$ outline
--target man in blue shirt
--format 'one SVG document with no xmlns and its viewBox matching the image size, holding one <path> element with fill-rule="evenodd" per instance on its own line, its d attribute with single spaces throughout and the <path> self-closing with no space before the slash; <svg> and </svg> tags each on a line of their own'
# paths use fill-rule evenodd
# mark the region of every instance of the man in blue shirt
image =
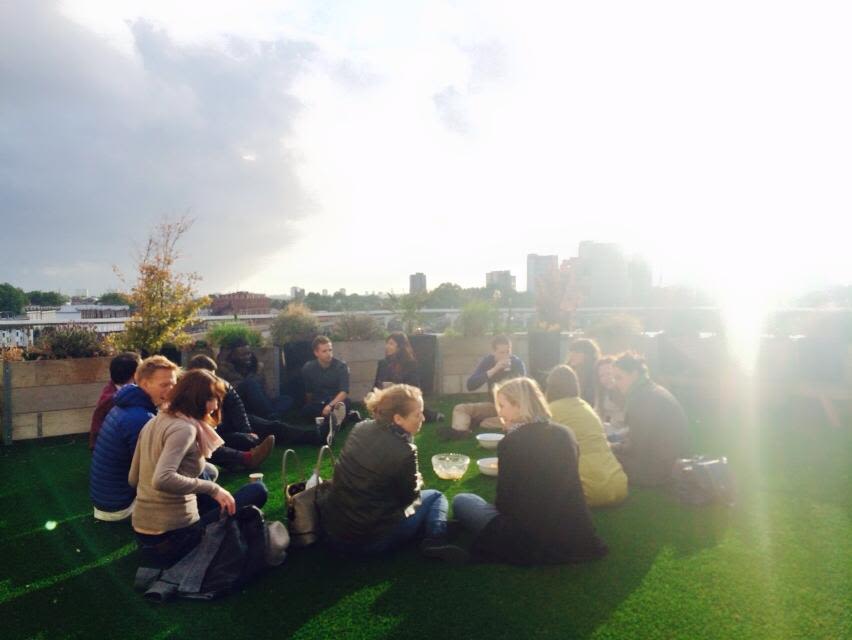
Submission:
<svg viewBox="0 0 852 640">
<path fill-rule="evenodd" d="M 473 392 L 486 384 L 490 394 L 495 385 L 505 380 L 526 375 L 526 369 L 523 361 L 512 353 L 511 339 L 501 334 L 492 340 L 492 353 L 484 356 L 467 381 L 467 390 Z M 473 427 L 478 426 L 484 429 L 499 429 L 501 425 L 493 400 L 486 402 L 458 404 L 454 407 L 452 419 L 452 431 L 446 433 L 449 437 L 460 438 L 469 436 Z"/>
</svg>

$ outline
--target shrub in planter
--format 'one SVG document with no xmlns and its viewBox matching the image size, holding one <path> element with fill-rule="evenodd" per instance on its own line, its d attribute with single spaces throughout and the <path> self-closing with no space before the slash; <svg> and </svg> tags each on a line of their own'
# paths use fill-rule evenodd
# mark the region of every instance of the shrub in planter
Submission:
<svg viewBox="0 0 852 640">
<path fill-rule="evenodd" d="M 211 345 L 226 349 L 230 349 L 239 344 L 245 343 L 252 347 L 259 347 L 262 343 L 262 337 L 259 331 L 241 322 L 227 322 L 216 325 L 209 330 L 206 335 L 207 339 Z"/>
<path fill-rule="evenodd" d="M 474 337 L 483 336 L 491 332 L 499 320 L 497 309 L 489 301 L 479 300 L 475 300 L 466 304 L 463 308 L 456 322 L 456 326 L 459 332 L 465 337 Z"/>
<path fill-rule="evenodd" d="M 274 344 L 283 345 L 289 342 L 300 341 L 310 341 L 316 336 L 319 330 L 319 323 L 306 305 L 299 303 L 292 303 L 280 313 L 272 323 L 271 332 Z"/>
<path fill-rule="evenodd" d="M 634 316 L 626 314 L 612 314 L 599 319 L 586 329 L 584 333 L 598 342 L 606 353 L 617 353 L 628 349 L 631 343 L 631 339 L 640 334 L 643 329 L 641 320 Z"/>
<path fill-rule="evenodd" d="M 341 316 L 334 326 L 332 333 L 332 339 L 341 341 L 368 340 L 375 340 L 382 339 L 385 333 L 383 328 L 373 317 L 363 314 L 346 314 Z"/>
<path fill-rule="evenodd" d="M 37 349 L 42 357 L 49 359 L 60 359 L 105 356 L 110 354 L 110 349 L 106 342 L 96 331 L 94 327 L 71 324 L 45 328 L 42 332 L 37 344 Z"/>
</svg>

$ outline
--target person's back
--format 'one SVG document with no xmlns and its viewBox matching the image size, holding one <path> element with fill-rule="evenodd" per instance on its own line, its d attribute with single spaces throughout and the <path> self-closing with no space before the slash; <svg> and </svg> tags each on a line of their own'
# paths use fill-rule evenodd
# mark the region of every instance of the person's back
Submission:
<svg viewBox="0 0 852 640">
<path fill-rule="evenodd" d="M 643 486 L 656 486 L 664 484 L 670 480 L 674 461 L 687 453 L 687 417 L 680 403 L 667 389 L 649 380 L 639 380 L 628 396 L 626 410 L 626 421 L 629 431 L 623 452 L 620 457 L 631 484 Z"/>
<path fill-rule="evenodd" d="M 588 403 L 578 397 L 566 397 L 549 403 L 554 422 L 568 427 L 573 432 L 579 447 L 579 473 L 585 497 L 589 506 L 611 505 L 622 501 L 627 495 L 627 478 L 622 467 L 611 450 L 599 417 Z"/>
<path fill-rule="evenodd" d="M 606 547 L 596 535 L 582 489 L 578 469 L 578 448 L 575 438 L 567 427 L 549 422 L 523 424 L 505 436 L 498 446 L 499 472 L 495 505 L 499 512 L 475 543 L 479 552 L 519 564 L 536 564 L 580 561 L 598 557 L 606 553 Z"/>
<path fill-rule="evenodd" d="M 324 526 L 333 538 L 347 542 L 357 542 L 380 537 L 405 517 L 408 507 L 413 511 L 422 481 L 417 470 L 416 447 L 399 434 L 392 431 L 393 426 L 369 420 L 355 426 L 349 436 L 336 464 L 331 489 L 321 505 Z"/>
<path fill-rule="evenodd" d="M 128 474 L 139 433 L 144 426 L 156 414 L 156 408 L 148 394 L 135 384 L 130 384 L 120 389 L 113 398 L 114 406 L 105 418 L 95 445 L 90 468 L 90 497 L 96 509 L 101 512 L 120 512 L 130 507 L 135 498 L 135 489 L 128 484 Z"/>
</svg>

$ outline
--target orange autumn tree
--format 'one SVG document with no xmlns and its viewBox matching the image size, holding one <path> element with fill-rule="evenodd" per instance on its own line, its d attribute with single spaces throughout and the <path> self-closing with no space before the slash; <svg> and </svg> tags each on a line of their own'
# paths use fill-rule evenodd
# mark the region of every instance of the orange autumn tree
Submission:
<svg viewBox="0 0 852 640">
<path fill-rule="evenodd" d="M 202 278 L 194 273 L 180 273 L 175 270 L 175 263 L 179 257 L 177 246 L 180 239 L 190 228 L 193 221 L 183 217 L 176 221 L 164 221 L 158 224 L 149 236 L 145 249 L 138 258 L 138 278 L 129 295 L 133 315 L 127 323 L 125 333 L 115 334 L 114 341 L 116 347 L 125 350 L 138 350 L 150 354 L 158 353 L 167 343 L 180 347 L 191 340 L 185 330 L 201 308 L 210 303 L 207 297 L 196 297 L 195 286 Z"/>
</svg>

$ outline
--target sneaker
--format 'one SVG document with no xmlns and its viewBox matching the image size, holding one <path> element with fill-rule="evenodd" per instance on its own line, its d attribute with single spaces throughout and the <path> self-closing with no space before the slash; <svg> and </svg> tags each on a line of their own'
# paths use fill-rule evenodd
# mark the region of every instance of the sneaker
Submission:
<svg viewBox="0 0 852 640">
<path fill-rule="evenodd" d="M 264 461 L 270 454 L 274 448 L 275 444 L 275 437 L 271 435 L 266 438 L 258 445 L 250 450 L 249 455 L 249 459 L 245 465 L 247 469 L 258 469 Z"/>
<path fill-rule="evenodd" d="M 462 440 L 470 438 L 473 436 L 472 431 L 463 431 L 454 429 L 450 426 L 446 425 L 439 425 L 436 429 L 436 433 L 439 439 L 444 441 L 453 440 Z"/>
<path fill-rule="evenodd" d="M 435 422 L 444 422 L 445 420 L 445 416 L 442 412 L 437 412 L 435 415 Z"/>
<path fill-rule="evenodd" d="M 445 540 L 433 539 L 428 538 L 423 540 L 420 546 L 420 553 L 425 557 L 441 560 L 448 563 L 457 565 L 466 564 L 469 560 L 469 554 L 467 550 L 459 546 L 447 543 Z"/>
</svg>

